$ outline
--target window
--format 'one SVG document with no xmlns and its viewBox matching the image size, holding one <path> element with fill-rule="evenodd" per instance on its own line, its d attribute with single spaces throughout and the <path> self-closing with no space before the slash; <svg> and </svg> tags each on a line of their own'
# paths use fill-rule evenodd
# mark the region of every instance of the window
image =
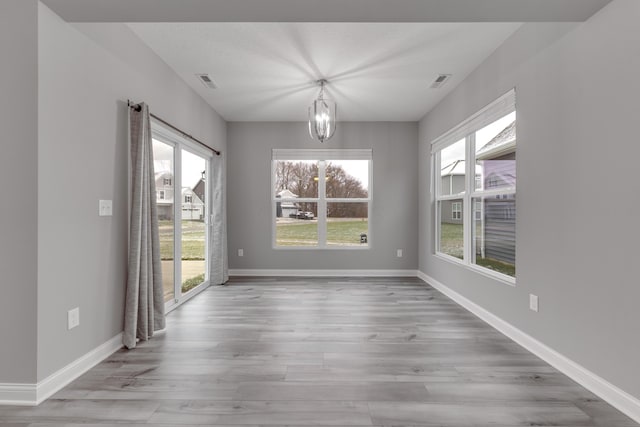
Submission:
<svg viewBox="0 0 640 427">
<path fill-rule="evenodd" d="M 312 248 L 331 249 L 368 248 L 371 241 L 368 218 L 371 204 L 371 182 L 372 150 L 281 150 L 272 151 L 272 190 L 273 244 L 275 248 Z"/>
<path fill-rule="evenodd" d="M 452 219 L 455 220 L 460 220 L 462 219 L 461 215 L 462 211 L 462 203 L 460 202 L 456 202 L 452 203 Z"/>
<path fill-rule="evenodd" d="M 159 196 L 158 199 L 160 200 L 164 200 L 165 198 L 165 192 L 164 190 L 160 190 L 159 192 Z"/>
<path fill-rule="evenodd" d="M 164 178 L 163 181 L 163 185 L 167 186 L 171 186 L 172 185 L 172 181 L 171 178 Z"/>
<path fill-rule="evenodd" d="M 512 283 L 515 281 L 516 231 L 516 130 L 515 92 L 513 90 L 432 143 L 432 150 L 434 177 L 434 195 L 436 219 L 435 248 L 437 254 L 481 270 Z M 471 211 L 466 214 L 467 206 Z"/>
<path fill-rule="evenodd" d="M 184 202 L 187 203 L 192 203 L 192 195 L 188 194 L 186 196 L 185 194 L 184 200 L 185 198 Z"/>
</svg>

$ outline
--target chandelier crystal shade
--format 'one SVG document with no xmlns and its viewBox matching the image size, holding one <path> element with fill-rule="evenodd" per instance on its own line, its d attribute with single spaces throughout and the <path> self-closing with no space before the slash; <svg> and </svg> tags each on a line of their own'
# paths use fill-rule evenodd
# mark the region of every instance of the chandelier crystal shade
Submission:
<svg viewBox="0 0 640 427">
<path fill-rule="evenodd" d="M 323 79 L 317 82 L 320 86 L 320 92 L 318 97 L 309 108 L 309 134 L 312 139 L 316 139 L 322 143 L 332 137 L 335 132 L 336 124 L 337 104 L 326 97 L 324 91 L 324 87 L 327 81 Z"/>
</svg>

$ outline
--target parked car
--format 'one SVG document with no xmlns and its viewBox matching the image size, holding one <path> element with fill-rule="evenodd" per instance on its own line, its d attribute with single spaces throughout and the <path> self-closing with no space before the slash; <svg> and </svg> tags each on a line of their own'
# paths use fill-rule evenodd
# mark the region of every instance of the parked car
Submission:
<svg viewBox="0 0 640 427">
<path fill-rule="evenodd" d="M 298 211 L 296 218 L 298 219 L 309 220 L 314 219 L 314 215 L 313 212 L 305 211 Z"/>
<path fill-rule="evenodd" d="M 292 213 L 288 216 L 291 218 L 301 219 L 306 220 L 310 220 L 315 218 L 314 213 L 309 211 L 297 211 L 297 213 Z"/>
</svg>

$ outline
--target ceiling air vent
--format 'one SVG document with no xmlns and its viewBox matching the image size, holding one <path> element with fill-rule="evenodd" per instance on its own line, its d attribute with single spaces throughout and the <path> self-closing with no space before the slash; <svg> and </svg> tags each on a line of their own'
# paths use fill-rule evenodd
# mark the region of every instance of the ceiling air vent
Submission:
<svg viewBox="0 0 640 427">
<path fill-rule="evenodd" d="M 430 88 L 435 89 L 437 89 L 441 87 L 451 78 L 451 74 L 440 74 L 434 81 L 431 85 Z"/>
<path fill-rule="evenodd" d="M 217 87 L 216 83 L 213 81 L 209 74 L 196 74 L 197 77 L 203 85 L 204 85 L 208 88 L 212 89 L 216 89 Z"/>
</svg>

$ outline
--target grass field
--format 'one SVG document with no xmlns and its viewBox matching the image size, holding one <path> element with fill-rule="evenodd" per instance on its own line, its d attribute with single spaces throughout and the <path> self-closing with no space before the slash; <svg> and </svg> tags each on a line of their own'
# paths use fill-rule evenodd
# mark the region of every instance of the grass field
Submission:
<svg viewBox="0 0 640 427">
<path fill-rule="evenodd" d="M 464 242 L 463 237 L 463 227 L 461 224 L 457 224 L 441 223 L 440 252 L 444 253 L 463 260 L 463 246 Z"/>
<path fill-rule="evenodd" d="M 203 261 L 205 258 L 205 226 L 204 222 L 198 221 L 182 221 L 182 261 Z M 174 230 L 172 221 L 159 221 L 160 252 L 162 261 L 172 261 L 174 258 Z M 187 274 L 185 264 L 183 262 L 183 274 L 182 293 L 186 292 L 204 281 L 204 274 L 199 274 L 192 277 L 183 277 Z M 164 286 L 172 296 L 172 277 L 166 277 L 166 281 L 163 277 Z M 165 291 L 165 300 L 167 297 L 167 291 Z"/>
<path fill-rule="evenodd" d="M 463 259 L 463 226 L 460 224 L 441 223 L 441 230 L 440 251 L 456 258 Z M 512 277 L 515 277 L 515 265 L 497 260 L 488 258 L 483 258 L 477 254 L 476 259 L 476 264 Z"/>
<path fill-rule="evenodd" d="M 204 222 L 196 221 L 182 221 L 182 260 L 204 260 L 205 250 L 205 226 Z M 159 221 L 160 249 L 162 260 L 173 260 L 174 231 L 172 221 Z"/>
<path fill-rule="evenodd" d="M 281 223 L 276 225 L 276 241 L 278 246 L 317 246 L 318 242 L 318 234 L 317 221 L 298 220 Z M 368 234 L 368 221 L 365 219 L 341 219 L 339 220 L 329 220 L 327 224 L 327 244 L 334 246 L 352 246 L 361 245 L 360 240 L 360 234 Z"/>
</svg>

